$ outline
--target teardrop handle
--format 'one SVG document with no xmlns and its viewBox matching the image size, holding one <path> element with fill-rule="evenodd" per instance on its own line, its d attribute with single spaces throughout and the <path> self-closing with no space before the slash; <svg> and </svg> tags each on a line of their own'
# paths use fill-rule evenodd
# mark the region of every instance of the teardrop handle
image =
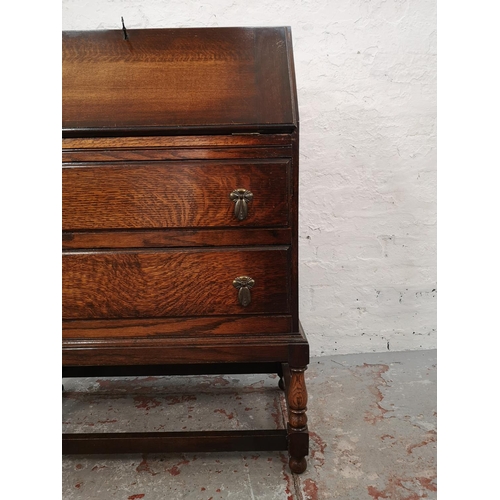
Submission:
<svg viewBox="0 0 500 500">
<path fill-rule="evenodd" d="M 248 203 L 253 200 L 253 193 L 243 188 L 238 188 L 231 192 L 229 196 L 231 200 L 235 203 L 234 213 L 236 218 L 241 221 L 247 217 L 248 213 Z"/>
<path fill-rule="evenodd" d="M 238 300 L 240 304 L 244 307 L 248 306 L 251 301 L 251 294 L 250 289 L 255 285 L 255 281 L 251 278 L 247 276 L 241 276 L 233 279 L 233 285 L 238 291 Z"/>
</svg>

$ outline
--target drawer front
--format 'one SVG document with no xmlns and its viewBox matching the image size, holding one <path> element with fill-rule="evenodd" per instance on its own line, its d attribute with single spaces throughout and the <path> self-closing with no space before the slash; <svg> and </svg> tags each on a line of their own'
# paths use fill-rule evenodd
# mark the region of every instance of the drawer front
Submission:
<svg viewBox="0 0 500 500">
<path fill-rule="evenodd" d="M 101 163 L 71 164 L 63 168 L 62 184 L 63 188 L 63 230 L 92 230 L 205 227 L 283 227 L 289 224 L 289 193 L 290 161 L 286 159 L 210 162 L 210 161 L 133 162 L 122 164 Z"/>
<path fill-rule="evenodd" d="M 286 313 L 290 312 L 288 273 L 290 266 L 289 247 L 276 247 L 272 249 L 255 248 L 237 251 L 232 249 L 202 250 L 182 250 L 67 253 L 63 255 L 63 319 L 132 318 L 145 318 L 276 313 Z"/>
</svg>

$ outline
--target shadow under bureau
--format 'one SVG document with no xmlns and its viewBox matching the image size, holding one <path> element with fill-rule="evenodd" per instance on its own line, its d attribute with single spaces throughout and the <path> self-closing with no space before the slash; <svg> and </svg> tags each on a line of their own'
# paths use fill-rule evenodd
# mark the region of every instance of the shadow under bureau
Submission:
<svg viewBox="0 0 500 500">
<path fill-rule="evenodd" d="M 308 453 L 307 400 L 304 372 L 309 362 L 309 347 L 298 318 L 298 194 L 299 124 L 290 28 L 212 28 L 82 31 L 63 33 L 62 199 L 63 377 L 191 374 L 278 373 L 287 404 L 288 429 L 236 431 L 63 434 L 63 453 L 107 453 L 289 449 L 291 471 L 304 472 Z"/>
</svg>

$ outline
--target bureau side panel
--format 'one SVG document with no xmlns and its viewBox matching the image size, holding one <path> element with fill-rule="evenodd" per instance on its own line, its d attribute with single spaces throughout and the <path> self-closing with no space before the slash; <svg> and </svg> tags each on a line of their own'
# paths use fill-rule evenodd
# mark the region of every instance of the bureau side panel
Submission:
<svg viewBox="0 0 500 500">
<path fill-rule="evenodd" d="M 299 245 L 298 241 L 299 237 L 299 134 L 297 130 L 293 135 L 293 155 L 291 165 L 291 187 L 292 195 L 290 201 L 290 217 L 291 239 L 291 246 L 290 250 L 291 260 L 290 276 L 291 296 L 291 311 L 293 319 L 293 331 L 298 333 L 300 324 L 299 319 Z"/>
</svg>

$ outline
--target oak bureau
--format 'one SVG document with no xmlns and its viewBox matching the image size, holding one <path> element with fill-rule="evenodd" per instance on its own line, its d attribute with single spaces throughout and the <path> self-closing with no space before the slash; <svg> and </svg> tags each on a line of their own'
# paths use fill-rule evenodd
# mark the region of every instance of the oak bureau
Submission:
<svg viewBox="0 0 500 500">
<path fill-rule="evenodd" d="M 304 372 L 309 362 L 309 347 L 298 318 L 298 202 L 299 122 L 290 28 L 284 27 L 266 28 L 210 28 L 79 31 L 63 32 L 62 183 L 63 377 L 235 373 L 278 373 L 287 404 L 288 429 L 236 431 L 63 434 L 63 453 L 98 453 L 289 449 L 291 471 L 304 472 L 308 453 L 307 400 Z"/>
</svg>

